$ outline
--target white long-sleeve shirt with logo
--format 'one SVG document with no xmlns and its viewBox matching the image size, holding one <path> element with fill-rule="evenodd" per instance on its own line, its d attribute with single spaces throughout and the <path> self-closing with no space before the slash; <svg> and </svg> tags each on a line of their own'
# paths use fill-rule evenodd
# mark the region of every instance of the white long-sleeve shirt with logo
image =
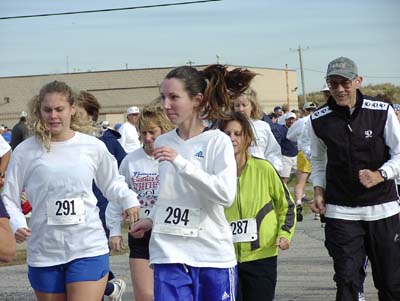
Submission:
<svg viewBox="0 0 400 301">
<path fill-rule="evenodd" d="M 182 140 L 177 134 L 176 129 L 160 136 L 156 140 L 156 147 L 167 146 L 176 150 L 178 155 L 173 162 L 166 161 L 160 162 L 160 183 L 158 199 L 153 220 L 153 230 L 150 242 L 150 264 L 175 263 L 181 263 L 196 267 L 205 267 L 226 268 L 233 267 L 236 263 L 231 230 L 224 214 L 224 207 L 229 207 L 233 203 L 236 191 L 237 174 L 233 148 L 230 138 L 219 130 L 209 130 L 187 140 Z M 193 232 L 199 235 L 191 235 L 192 231 L 186 232 L 185 225 L 193 225 Z M 178 228 L 178 232 L 161 233 L 172 228 Z M 184 231 L 188 236 L 176 235 L 180 230 Z"/>
<path fill-rule="evenodd" d="M 78 258 L 98 256 L 109 253 L 107 240 L 99 216 L 99 210 L 97 206 L 97 200 L 92 190 L 93 179 L 107 199 L 112 202 L 120 202 L 124 209 L 139 205 L 136 194 L 129 189 L 123 178 L 119 173 L 116 160 L 108 151 L 103 142 L 94 137 L 76 132 L 73 137 L 65 141 L 51 143 L 51 148 L 48 152 L 34 136 L 24 141 L 16 148 L 10 161 L 7 173 L 7 179 L 1 196 L 11 217 L 10 221 L 14 232 L 18 229 L 27 227 L 25 216 L 21 213 L 20 200 L 20 193 L 24 187 L 32 207 L 32 212 L 29 224 L 33 234 L 27 239 L 27 249 L 28 265 L 36 267 L 51 266 L 66 263 Z M 73 218 L 77 210 L 84 214 L 79 223 L 75 221 L 71 224 L 52 224 L 50 216 L 65 222 L 65 217 Z M 78 208 L 78 201 L 81 206 Z"/>
</svg>

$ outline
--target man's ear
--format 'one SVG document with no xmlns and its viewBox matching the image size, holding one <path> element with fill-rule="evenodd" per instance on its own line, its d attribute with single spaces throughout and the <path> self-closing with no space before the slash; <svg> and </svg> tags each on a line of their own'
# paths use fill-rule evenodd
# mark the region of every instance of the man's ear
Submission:
<svg viewBox="0 0 400 301">
<path fill-rule="evenodd" d="M 363 77 L 359 76 L 358 76 L 356 80 L 356 86 L 358 89 L 361 88 L 362 83 L 363 79 Z"/>
</svg>

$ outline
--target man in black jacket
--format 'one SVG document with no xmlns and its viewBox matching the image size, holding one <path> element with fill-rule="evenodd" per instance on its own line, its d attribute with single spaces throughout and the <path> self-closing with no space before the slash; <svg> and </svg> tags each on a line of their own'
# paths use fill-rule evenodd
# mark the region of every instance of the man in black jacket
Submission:
<svg viewBox="0 0 400 301">
<path fill-rule="evenodd" d="M 392 107 L 386 103 L 363 95 L 357 88 L 361 86 L 362 78 L 358 74 L 356 63 L 347 58 L 341 57 L 329 62 L 326 79 L 331 95 L 326 105 L 317 110 L 311 117 L 311 150 L 312 178 L 314 189 L 314 199 L 311 207 L 314 212 L 324 214 L 326 218 L 325 235 L 325 245 L 334 262 L 335 274 L 334 278 L 337 284 L 337 301 L 357 300 L 364 273 L 365 255 L 370 259 L 375 286 L 378 290 L 379 300 L 400 300 L 400 211 L 399 200 L 394 179 L 400 175 L 400 126 Z"/>
<path fill-rule="evenodd" d="M 14 150 L 17 146 L 20 143 L 29 137 L 29 130 L 27 124 L 26 125 L 27 119 L 27 114 L 24 110 L 21 114 L 19 122 L 13 127 L 12 131 L 11 146 L 12 150 Z"/>
</svg>

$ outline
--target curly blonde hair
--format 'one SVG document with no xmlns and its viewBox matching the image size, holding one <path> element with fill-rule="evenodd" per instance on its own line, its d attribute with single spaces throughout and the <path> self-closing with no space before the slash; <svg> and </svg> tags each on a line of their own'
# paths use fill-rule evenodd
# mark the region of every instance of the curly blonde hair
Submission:
<svg viewBox="0 0 400 301">
<path fill-rule="evenodd" d="M 50 151 L 51 139 L 52 138 L 50 130 L 44 122 L 41 115 L 41 105 L 43 101 L 46 94 L 53 93 L 59 93 L 65 95 L 67 98 L 67 100 L 72 107 L 75 103 L 76 95 L 73 91 L 65 82 L 57 81 L 52 82 L 48 83 L 42 87 L 38 95 L 36 95 L 30 100 L 29 105 L 30 116 L 29 123 L 31 129 L 36 138 L 40 141 L 47 150 Z M 83 123 L 82 122 L 77 114 L 73 115 L 72 114 L 70 128 L 75 131 L 79 130 L 79 129 Z"/>
<path fill-rule="evenodd" d="M 247 90 L 242 93 L 239 97 L 243 97 L 249 101 L 252 106 L 252 109 L 250 114 L 250 118 L 256 120 L 261 119 L 262 115 L 263 117 L 263 112 L 257 98 L 257 92 L 252 88 L 248 88 Z M 233 99 L 232 104 L 232 111 L 234 111 L 234 100 L 236 99 Z"/>
<path fill-rule="evenodd" d="M 138 120 L 139 138 L 141 142 L 143 140 L 141 134 L 144 128 L 148 127 L 149 123 L 153 123 L 160 127 L 163 134 L 170 131 L 175 127 L 168 118 L 165 113 L 161 105 L 149 105 L 144 107 L 141 111 Z"/>
</svg>

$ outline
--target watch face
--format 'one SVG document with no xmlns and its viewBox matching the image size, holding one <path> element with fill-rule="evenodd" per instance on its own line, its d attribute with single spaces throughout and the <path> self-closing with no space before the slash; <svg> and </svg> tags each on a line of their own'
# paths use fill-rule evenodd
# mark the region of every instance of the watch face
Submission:
<svg viewBox="0 0 400 301">
<path fill-rule="evenodd" d="M 380 170 L 379 171 L 381 175 L 383 179 L 384 177 L 384 180 L 387 180 L 388 176 L 387 178 L 387 173 L 383 170 L 382 169 Z"/>
</svg>

